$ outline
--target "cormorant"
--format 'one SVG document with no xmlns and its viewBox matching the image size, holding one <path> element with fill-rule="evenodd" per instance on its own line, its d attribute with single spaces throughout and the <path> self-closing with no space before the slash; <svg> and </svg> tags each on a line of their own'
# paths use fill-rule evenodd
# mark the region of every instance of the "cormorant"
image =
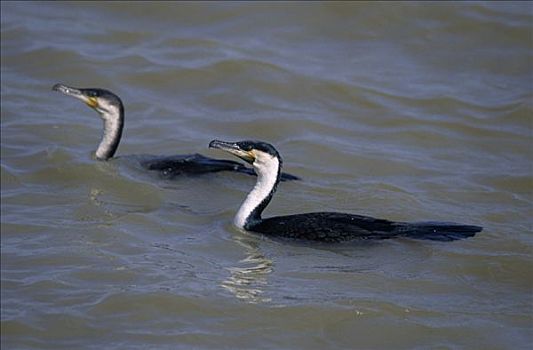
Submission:
<svg viewBox="0 0 533 350">
<path fill-rule="evenodd" d="M 107 90 L 98 88 L 77 88 L 71 87 L 61 84 L 55 84 L 52 89 L 60 92 L 66 95 L 74 97 L 82 101 L 97 112 L 101 117 L 103 121 L 103 136 L 96 150 L 95 155 L 96 159 L 105 161 L 113 157 L 118 147 L 121 138 L 124 122 L 124 108 L 121 99 L 115 94 Z M 145 158 L 140 161 L 141 166 L 149 170 L 156 171 L 166 178 L 172 178 L 178 175 L 187 174 L 200 174 L 224 171 L 232 171 L 251 175 L 255 175 L 254 171 L 243 164 L 235 161 L 223 160 L 209 158 L 199 154 L 192 154 L 188 155 L 160 156 Z M 284 173 L 281 180 L 300 180 L 296 176 Z"/>
<path fill-rule="evenodd" d="M 255 186 L 247 196 L 234 218 L 234 224 L 241 229 L 264 234 L 268 236 L 328 242 L 339 242 L 360 239 L 387 239 L 397 237 L 403 237 L 441 241 L 451 241 L 471 237 L 482 230 L 482 227 L 452 223 L 428 222 L 397 222 L 365 216 L 333 212 L 319 212 L 273 217 L 264 219 L 260 216 L 274 195 L 279 182 L 282 166 L 282 159 L 276 149 L 269 143 L 258 141 L 251 141 L 229 142 L 214 140 L 209 143 L 209 148 L 216 148 L 230 153 L 242 159 L 252 165 L 258 175 Z"/>
</svg>

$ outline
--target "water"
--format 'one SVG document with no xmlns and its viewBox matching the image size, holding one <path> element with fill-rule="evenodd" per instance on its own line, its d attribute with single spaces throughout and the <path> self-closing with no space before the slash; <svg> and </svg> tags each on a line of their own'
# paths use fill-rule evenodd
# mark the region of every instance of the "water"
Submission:
<svg viewBox="0 0 533 350">
<path fill-rule="evenodd" d="M 533 56 L 532 3 L 233 3 L 100 3 L 1 2 L 1 344 L 3 349 L 100 349 L 281 348 L 526 349 L 533 343 L 532 206 L 532 127 Z M 230 222 L 254 179 L 236 174 L 219 174 L 168 181 L 139 170 L 126 155 L 202 153 L 214 157 L 227 157 L 206 147 L 211 139 L 262 139 L 273 143 L 284 157 L 285 170 L 303 178 L 302 182 L 283 183 L 265 215 L 327 210 L 343 211 L 405 221 L 436 220 L 481 225 L 485 230 L 473 239 L 451 243 L 403 240 L 335 246 L 279 242 L 237 231 Z M 97 115 L 78 101 L 50 90 L 54 83 L 111 89 L 124 99 L 127 123 L 116 160 L 98 163 L 90 157 L 100 139 L 101 123 Z"/>
</svg>

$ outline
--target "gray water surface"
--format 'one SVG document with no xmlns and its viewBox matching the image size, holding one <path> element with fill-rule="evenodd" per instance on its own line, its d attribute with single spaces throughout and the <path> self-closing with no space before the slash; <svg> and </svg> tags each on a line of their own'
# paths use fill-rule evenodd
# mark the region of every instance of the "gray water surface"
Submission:
<svg viewBox="0 0 533 350">
<path fill-rule="evenodd" d="M 532 206 L 533 170 L 532 148 L 533 76 L 532 2 L 419 3 L 315 2 L 304 3 L 196 2 L 127 3 L 123 2 L 1 2 L 1 349 L 411 349 L 528 349 L 533 342 Z M 404 221 L 452 221 L 483 226 L 485 230 L 472 239 L 450 243 L 401 239 L 362 244 L 329 245 L 281 242 L 236 230 L 230 222 L 255 179 L 244 175 L 224 173 L 167 180 L 139 169 L 132 156 L 143 154 L 165 155 L 195 153 L 230 159 L 227 155 L 207 148 L 210 139 L 260 139 L 275 144 L 284 159 L 285 171 L 301 176 L 304 181 L 282 183 L 265 216 L 312 211 L 340 211 Z M 50 90 L 55 83 L 111 89 L 121 97 L 126 107 L 126 125 L 116 160 L 98 163 L 91 156 L 101 136 L 101 120 L 88 106 Z"/>
</svg>

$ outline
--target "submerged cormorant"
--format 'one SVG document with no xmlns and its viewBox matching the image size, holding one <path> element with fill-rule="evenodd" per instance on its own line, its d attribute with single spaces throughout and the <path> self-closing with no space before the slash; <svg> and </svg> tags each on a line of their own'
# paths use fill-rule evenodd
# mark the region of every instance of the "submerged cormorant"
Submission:
<svg viewBox="0 0 533 350">
<path fill-rule="evenodd" d="M 405 222 L 396 222 L 364 216 L 333 212 L 318 212 L 274 217 L 263 219 L 261 215 L 263 211 L 270 202 L 280 180 L 282 160 L 276 149 L 268 143 L 257 141 L 226 142 L 217 140 L 210 141 L 209 147 L 223 150 L 232 154 L 251 164 L 258 175 L 256 184 L 248 195 L 235 216 L 234 223 L 238 228 L 275 237 L 281 237 L 328 242 L 339 242 L 360 239 L 387 239 L 397 237 L 403 237 L 441 241 L 451 241 L 471 237 L 482 230 L 482 227 L 452 223 L 426 222 L 409 223 Z"/>
<path fill-rule="evenodd" d="M 103 136 L 95 152 L 95 157 L 99 160 L 107 160 L 113 157 L 118 147 L 121 138 L 124 122 L 124 108 L 121 99 L 116 95 L 108 90 L 96 88 L 80 88 L 69 87 L 62 84 L 55 84 L 52 89 L 60 92 L 66 95 L 74 97 L 82 101 L 97 112 L 101 117 L 103 121 Z M 199 154 L 192 154 L 188 155 L 162 156 L 152 156 L 143 158 L 140 162 L 141 166 L 149 170 L 156 171 L 166 178 L 170 178 L 184 174 L 200 174 L 224 171 L 230 171 L 248 174 L 249 175 L 256 175 L 253 170 L 238 162 L 223 160 L 209 158 Z M 298 177 L 284 173 L 281 180 L 298 180 Z"/>
</svg>

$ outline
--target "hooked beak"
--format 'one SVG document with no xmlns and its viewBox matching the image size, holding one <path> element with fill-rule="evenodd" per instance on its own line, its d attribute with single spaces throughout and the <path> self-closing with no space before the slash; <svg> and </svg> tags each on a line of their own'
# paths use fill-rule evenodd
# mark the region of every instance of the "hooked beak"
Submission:
<svg viewBox="0 0 533 350">
<path fill-rule="evenodd" d="M 256 157 L 253 151 L 248 151 L 242 150 L 236 142 L 229 142 L 217 140 L 214 140 L 209 143 L 209 148 L 214 148 L 222 150 L 232 154 L 238 157 L 251 164 L 255 161 Z"/>
<path fill-rule="evenodd" d="M 82 90 L 73 87 L 69 87 L 65 85 L 61 84 L 55 84 L 52 88 L 52 90 L 61 92 L 62 93 L 66 95 L 74 97 L 82 101 L 88 105 L 90 107 L 94 109 L 98 107 L 98 102 L 96 97 L 89 97 L 84 94 Z"/>
</svg>

